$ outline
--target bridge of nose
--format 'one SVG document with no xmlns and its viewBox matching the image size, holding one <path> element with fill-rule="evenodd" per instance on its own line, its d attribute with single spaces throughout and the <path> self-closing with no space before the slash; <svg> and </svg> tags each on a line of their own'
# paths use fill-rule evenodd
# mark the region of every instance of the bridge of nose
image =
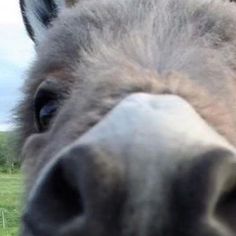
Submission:
<svg viewBox="0 0 236 236">
<path fill-rule="evenodd" d="M 224 147 L 232 150 L 233 149 L 225 139 L 214 131 L 195 111 L 184 99 L 174 95 L 151 95 L 142 93 L 138 93 L 129 96 L 125 99 L 116 107 L 98 124 L 78 140 L 77 143 L 95 143 L 122 156 L 123 150 L 129 150 L 129 154 L 136 151 L 135 159 L 139 153 L 157 156 L 157 153 L 163 156 L 170 154 L 174 149 L 174 153 L 178 152 L 179 154 L 174 156 L 185 157 L 189 148 L 191 151 L 191 156 L 194 156 L 194 152 L 199 153 L 199 147 L 203 148 L 216 146 L 220 147 Z"/>
<path fill-rule="evenodd" d="M 177 96 L 171 95 L 150 95 L 141 93 L 132 95 L 125 99 L 96 126 L 83 136 L 78 142 L 79 145 L 98 146 L 106 152 L 116 157 L 123 166 L 125 170 L 125 180 L 128 184 L 128 201 L 125 206 L 126 216 L 129 217 L 128 222 L 136 221 L 135 218 L 140 219 L 136 223 L 136 230 L 135 235 L 149 235 L 150 225 L 153 221 L 157 228 L 170 220 L 170 214 L 168 210 L 172 210 L 170 204 L 177 204 L 188 210 L 181 216 L 188 218 L 195 217 L 195 219 L 211 213 L 213 206 L 210 205 L 210 201 L 215 202 L 214 198 L 218 197 L 219 188 L 218 178 L 222 178 L 222 183 L 230 178 L 235 185 L 235 176 L 225 174 L 229 169 L 219 168 L 226 165 L 223 164 L 227 158 L 234 161 L 234 148 L 221 136 L 212 129 L 195 111 L 185 100 Z M 180 213 L 183 209 L 180 208 L 175 210 Z M 180 198 L 187 200 L 184 204 Z M 135 232 L 125 232 L 129 235 Z M 129 214 L 135 209 L 132 216 Z M 192 206 L 193 212 L 189 211 Z M 223 235 L 230 235 L 228 232 Z M 223 233 L 224 227 L 221 228 Z M 158 232 L 158 228 L 154 231 Z M 235 163 L 234 170 L 236 170 Z"/>
</svg>

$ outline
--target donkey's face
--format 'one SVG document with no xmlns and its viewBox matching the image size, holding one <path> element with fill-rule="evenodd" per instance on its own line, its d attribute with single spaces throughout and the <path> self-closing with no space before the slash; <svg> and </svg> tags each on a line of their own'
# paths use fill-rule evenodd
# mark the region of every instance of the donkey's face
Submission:
<svg viewBox="0 0 236 236">
<path fill-rule="evenodd" d="M 27 180 L 26 203 L 22 226 L 22 236 L 189 236 L 232 236 L 236 234 L 236 92 L 235 70 L 236 66 L 236 8 L 233 3 L 205 0 L 95 0 L 73 1 L 57 0 L 53 1 L 21 0 L 21 6 L 25 23 L 31 37 L 35 42 L 37 57 L 30 71 L 26 85 L 25 98 L 21 106 L 19 114 L 23 148 L 22 153 Z"/>
</svg>

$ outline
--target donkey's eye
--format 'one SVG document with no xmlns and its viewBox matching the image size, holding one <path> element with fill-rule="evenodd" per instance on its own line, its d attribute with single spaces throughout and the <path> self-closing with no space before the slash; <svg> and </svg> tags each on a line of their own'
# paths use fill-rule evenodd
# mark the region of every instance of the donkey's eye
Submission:
<svg viewBox="0 0 236 236">
<path fill-rule="evenodd" d="M 37 123 L 38 129 L 39 131 L 43 131 L 47 129 L 49 125 L 51 120 L 54 116 L 57 110 L 57 106 L 58 106 L 56 101 L 50 101 L 41 108 L 38 112 L 38 125 Z"/>
<path fill-rule="evenodd" d="M 58 99 L 56 95 L 46 90 L 39 90 L 36 95 L 34 102 L 35 120 L 36 125 L 39 132 L 41 132 L 46 131 L 49 127 L 51 121 L 53 117 L 54 117 L 59 105 Z"/>
<path fill-rule="evenodd" d="M 42 82 L 39 86 L 35 94 L 34 101 L 34 121 L 37 128 L 38 132 L 43 132 L 50 128 L 51 123 L 57 112 L 59 107 L 65 99 L 66 95 L 65 85 L 59 82 L 59 80 L 50 78 Z"/>
</svg>

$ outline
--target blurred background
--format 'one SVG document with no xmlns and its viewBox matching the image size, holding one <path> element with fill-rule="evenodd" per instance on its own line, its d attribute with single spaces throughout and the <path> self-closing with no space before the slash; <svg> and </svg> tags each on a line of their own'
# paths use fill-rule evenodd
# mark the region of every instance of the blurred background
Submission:
<svg viewBox="0 0 236 236">
<path fill-rule="evenodd" d="M 0 1 L 0 109 L 0 131 L 5 131 L 13 128 L 14 126 L 11 111 L 17 104 L 18 100 L 21 98 L 21 94 L 20 89 L 24 80 L 25 72 L 28 67 L 30 62 L 34 55 L 34 51 L 33 44 L 26 34 L 20 13 L 18 0 L 8 0 L 6 1 Z"/>
<path fill-rule="evenodd" d="M 26 33 L 21 16 L 19 4 L 19 0 L 2 0 L 0 3 L 0 236 L 18 236 L 21 206 L 22 184 L 22 176 L 20 172 L 20 168 L 19 153 L 15 150 L 15 145 L 17 141 L 17 135 L 14 131 L 15 125 L 13 115 L 13 111 L 22 97 L 21 89 L 25 78 L 27 69 L 34 57 L 34 48 L 33 44 Z"/>
</svg>

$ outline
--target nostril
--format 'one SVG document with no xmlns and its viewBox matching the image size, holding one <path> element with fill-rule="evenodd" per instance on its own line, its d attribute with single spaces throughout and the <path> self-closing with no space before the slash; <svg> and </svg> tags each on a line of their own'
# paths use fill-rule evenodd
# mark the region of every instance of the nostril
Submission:
<svg viewBox="0 0 236 236">
<path fill-rule="evenodd" d="M 222 180 L 221 188 L 215 205 L 214 214 L 219 220 L 230 228 L 235 232 L 236 232 L 236 227 L 235 223 L 236 217 L 236 160 L 234 156 L 235 161 L 229 160 L 226 164 L 221 176 Z"/>
<path fill-rule="evenodd" d="M 79 186 L 75 185 L 75 180 L 69 178 L 68 174 L 62 164 L 62 161 L 58 161 L 55 165 L 53 165 L 45 176 L 44 176 L 34 192 L 33 195 L 29 201 L 26 211 L 24 215 L 24 221 L 27 226 L 31 230 L 33 235 L 42 235 L 46 236 L 57 235 L 61 227 L 74 220 L 74 219 L 82 216 L 84 212 L 84 206 L 83 204 Z"/>
<path fill-rule="evenodd" d="M 105 228 L 118 229 L 117 220 L 125 196 L 123 168 L 115 158 L 106 154 L 94 145 L 93 147 L 85 145 L 76 145 L 64 151 L 53 163 L 48 165 L 41 175 L 38 182 L 30 195 L 24 217 L 24 222 L 25 230 L 30 231 L 27 235 L 53 236 L 58 235 L 62 236 L 83 235 L 91 235 L 88 233 L 91 228 L 97 232 L 97 235 L 105 235 L 101 233 Z M 114 235 L 112 232 L 110 235 Z"/>
<path fill-rule="evenodd" d="M 225 193 L 220 197 L 218 202 L 217 203 L 215 211 L 215 214 L 218 219 L 236 232 L 236 227 L 235 223 L 236 215 L 236 185 L 233 190 L 232 188 L 232 191 L 228 193 Z"/>
<path fill-rule="evenodd" d="M 173 188 L 172 206 L 173 206 L 177 215 L 181 212 L 180 223 L 177 218 L 177 224 L 186 224 L 186 227 L 196 225 L 196 222 L 203 223 L 213 227 L 214 228 L 220 226 L 221 230 L 231 229 L 236 230 L 235 224 L 236 214 L 236 160 L 233 152 L 227 149 L 216 148 L 196 156 L 196 158 L 192 159 L 188 162 L 185 160 L 181 165 L 181 170 L 175 178 Z M 227 236 L 231 234 L 223 234 Z"/>
</svg>

